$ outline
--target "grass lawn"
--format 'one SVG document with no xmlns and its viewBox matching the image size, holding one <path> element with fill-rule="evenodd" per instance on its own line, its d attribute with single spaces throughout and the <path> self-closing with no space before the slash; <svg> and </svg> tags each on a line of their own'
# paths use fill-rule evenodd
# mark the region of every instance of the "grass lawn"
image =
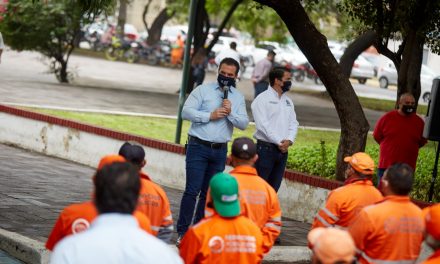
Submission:
<svg viewBox="0 0 440 264">
<path fill-rule="evenodd" d="M 340 133 L 331 131 L 322 131 L 307 129 L 299 129 L 296 141 L 289 151 L 288 163 L 287 167 L 294 170 L 324 177 L 331 179 L 335 178 L 336 153 L 339 141 Z M 59 117 L 78 121 L 111 129 L 152 138 L 173 142 L 175 137 L 176 121 L 175 119 L 130 116 L 63 111 L 57 110 L 26 108 L 31 110 Z M 435 146 L 434 142 L 430 142 L 420 150 L 417 166 L 415 183 L 412 195 L 415 199 L 426 200 L 427 194 L 429 188 L 435 155 Z M 379 155 L 379 147 L 371 135 L 368 135 L 366 151 L 377 163 Z M 244 136 L 251 137 L 256 129 L 253 125 L 249 125 L 247 129 L 243 131 L 234 128 L 233 138 Z M 182 130 L 181 144 L 185 143 L 186 137 L 189 127 L 189 122 L 184 120 Z M 437 181 L 435 192 L 435 200 L 440 202 L 440 181 Z"/>
</svg>

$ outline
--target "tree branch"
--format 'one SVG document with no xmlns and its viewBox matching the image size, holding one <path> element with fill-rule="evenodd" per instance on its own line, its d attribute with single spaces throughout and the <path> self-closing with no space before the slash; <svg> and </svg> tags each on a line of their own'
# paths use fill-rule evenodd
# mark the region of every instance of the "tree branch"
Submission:
<svg viewBox="0 0 440 264">
<path fill-rule="evenodd" d="M 210 43 L 206 50 L 208 54 L 217 42 L 221 34 L 227 23 L 230 19 L 238 6 L 240 4 L 244 1 L 242 0 L 235 0 L 235 1 L 231 6 L 223 20 L 218 29 L 213 39 Z"/>
<path fill-rule="evenodd" d="M 152 0 L 149 0 L 147 4 L 145 6 L 143 11 L 142 16 L 143 23 L 149 35 L 150 32 L 150 29 L 148 25 L 146 17 L 149 9 L 150 3 L 151 5 Z"/>
</svg>

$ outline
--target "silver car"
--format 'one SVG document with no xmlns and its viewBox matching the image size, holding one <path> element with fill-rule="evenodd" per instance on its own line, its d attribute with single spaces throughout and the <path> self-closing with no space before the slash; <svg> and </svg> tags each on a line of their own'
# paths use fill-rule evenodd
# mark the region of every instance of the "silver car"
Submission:
<svg viewBox="0 0 440 264">
<path fill-rule="evenodd" d="M 379 87 L 386 89 L 390 84 L 395 85 L 397 84 L 397 70 L 392 62 L 388 62 L 378 69 L 378 74 L 377 76 L 379 80 Z M 422 65 L 420 78 L 421 84 L 421 97 L 425 103 L 429 100 L 433 81 L 438 75 L 431 69 L 428 66 Z"/>
</svg>

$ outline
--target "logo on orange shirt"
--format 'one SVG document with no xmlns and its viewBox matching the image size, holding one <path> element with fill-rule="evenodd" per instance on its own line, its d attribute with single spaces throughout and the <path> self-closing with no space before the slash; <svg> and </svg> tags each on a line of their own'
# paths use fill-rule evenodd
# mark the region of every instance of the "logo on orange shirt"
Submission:
<svg viewBox="0 0 440 264">
<path fill-rule="evenodd" d="M 222 238 L 218 236 L 214 236 L 209 240 L 208 245 L 212 253 L 220 253 L 223 251 L 224 247 L 224 242 L 223 238 Z"/>
<path fill-rule="evenodd" d="M 86 219 L 80 218 L 74 221 L 72 225 L 72 233 L 75 234 L 82 232 L 88 229 L 90 225 L 90 224 Z"/>
</svg>

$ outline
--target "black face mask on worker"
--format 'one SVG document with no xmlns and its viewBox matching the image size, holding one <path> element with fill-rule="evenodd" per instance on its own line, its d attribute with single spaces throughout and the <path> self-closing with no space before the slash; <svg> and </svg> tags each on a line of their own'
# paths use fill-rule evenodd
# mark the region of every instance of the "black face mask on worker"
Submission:
<svg viewBox="0 0 440 264">
<path fill-rule="evenodd" d="M 221 74 L 218 74 L 217 80 L 220 87 L 226 87 L 224 86 L 231 87 L 235 87 L 235 79 L 230 77 L 225 76 Z"/>
<path fill-rule="evenodd" d="M 402 108 L 402 112 L 407 115 L 409 115 L 415 113 L 415 106 L 411 105 L 403 105 Z"/>
<path fill-rule="evenodd" d="M 291 81 L 286 81 L 282 84 L 284 85 L 280 88 L 282 88 L 282 92 L 284 93 L 290 90 L 292 83 Z"/>
</svg>

